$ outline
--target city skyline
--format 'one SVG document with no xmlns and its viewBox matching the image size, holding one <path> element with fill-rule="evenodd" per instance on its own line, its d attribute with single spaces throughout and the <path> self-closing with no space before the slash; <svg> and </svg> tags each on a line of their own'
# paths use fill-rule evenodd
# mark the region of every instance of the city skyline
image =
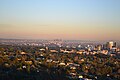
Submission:
<svg viewBox="0 0 120 80">
<path fill-rule="evenodd" d="M 0 0 L 0 38 L 8 38 L 27 39 L 54 39 L 58 38 L 62 39 L 79 40 L 120 40 L 120 31 L 119 33 L 120 27 L 120 4 L 119 6 L 120 1 L 118 0 L 90 0 L 92 1 L 86 0 L 61 0 L 57 1 L 53 0 L 46 0 L 42 1 L 36 0 L 35 1 L 31 0 L 18 0 L 20 1 L 12 0 Z"/>
</svg>

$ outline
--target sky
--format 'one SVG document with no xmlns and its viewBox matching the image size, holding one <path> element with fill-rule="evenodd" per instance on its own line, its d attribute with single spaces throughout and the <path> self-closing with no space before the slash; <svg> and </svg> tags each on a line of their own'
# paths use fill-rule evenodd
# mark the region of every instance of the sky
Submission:
<svg viewBox="0 0 120 80">
<path fill-rule="evenodd" d="M 80 40 L 120 40 L 120 0 L 0 0 L 0 38 L 29 39 L 61 39 Z"/>
</svg>

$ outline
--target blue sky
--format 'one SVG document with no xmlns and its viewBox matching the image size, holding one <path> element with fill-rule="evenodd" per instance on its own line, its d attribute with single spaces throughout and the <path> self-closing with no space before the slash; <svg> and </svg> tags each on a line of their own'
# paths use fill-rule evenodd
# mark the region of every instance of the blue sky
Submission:
<svg viewBox="0 0 120 80">
<path fill-rule="evenodd" d="M 39 39 L 43 38 L 48 39 L 60 38 L 65 39 L 79 39 L 104 40 L 110 40 L 108 39 L 116 40 L 120 40 L 119 36 L 120 32 L 119 33 L 120 27 L 120 0 L 0 0 L 0 37 L 5 38 L 30 38 Z"/>
</svg>

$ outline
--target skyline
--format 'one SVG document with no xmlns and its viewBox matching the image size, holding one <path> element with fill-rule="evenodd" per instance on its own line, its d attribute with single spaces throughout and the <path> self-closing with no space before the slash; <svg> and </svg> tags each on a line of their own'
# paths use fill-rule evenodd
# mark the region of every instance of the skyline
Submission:
<svg viewBox="0 0 120 80">
<path fill-rule="evenodd" d="M 92 1 L 86 0 L 61 0 L 57 1 L 53 0 L 46 0 L 42 1 L 36 0 L 18 0 L 20 1 L 12 0 L 0 0 L 0 38 L 15 38 L 19 39 L 23 38 L 28 39 L 57 39 L 55 38 L 78 40 L 120 40 L 120 22 L 120 4 L 119 6 L 120 2 L 119 0 L 90 0 Z"/>
</svg>

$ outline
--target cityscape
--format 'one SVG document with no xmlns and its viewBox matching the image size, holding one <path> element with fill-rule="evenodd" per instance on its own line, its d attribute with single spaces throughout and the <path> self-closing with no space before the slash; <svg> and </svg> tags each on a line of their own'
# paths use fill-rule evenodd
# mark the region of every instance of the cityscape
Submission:
<svg viewBox="0 0 120 80">
<path fill-rule="evenodd" d="M 120 43 L 118 43 L 111 41 L 103 43 L 101 43 L 96 41 L 90 42 L 92 41 L 68 40 L 57 39 L 53 40 L 36 40 L 8 39 L 0 39 L 0 76 L 1 80 L 119 80 L 120 78 Z"/>
<path fill-rule="evenodd" d="M 0 0 L 0 80 L 120 80 L 120 0 Z"/>
</svg>

